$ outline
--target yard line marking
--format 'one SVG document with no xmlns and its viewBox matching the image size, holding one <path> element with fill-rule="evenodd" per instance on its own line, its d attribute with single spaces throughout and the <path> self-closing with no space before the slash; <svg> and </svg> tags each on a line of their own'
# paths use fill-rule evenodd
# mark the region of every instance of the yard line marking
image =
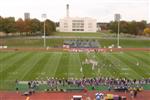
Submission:
<svg viewBox="0 0 150 100">
<path fill-rule="evenodd" d="M 54 75 L 52 76 L 56 77 L 57 76 L 57 72 L 59 65 L 60 64 L 63 53 L 64 52 L 60 52 L 59 54 L 60 56 L 58 58 L 58 55 L 57 57 L 55 53 L 55 57 L 56 57 L 55 63 L 56 69 L 55 67 Z M 57 64 L 56 62 L 57 60 Z M 54 59 L 54 58 L 53 57 L 53 59 Z"/>
<path fill-rule="evenodd" d="M 31 97 L 27 97 L 26 100 L 29 100 L 30 98 Z"/>
<path fill-rule="evenodd" d="M 31 58 L 26 61 L 26 63 L 24 63 L 24 65 L 22 67 L 24 66 L 24 69 L 20 70 L 20 71 L 24 70 L 22 71 L 27 70 L 25 72 L 21 72 L 23 73 L 20 79 L 24 79 L 25 78 L 28 73 L 29 75 L 29 71 L 34 67 L 37 62 L 38 64 L 38 62 L 40 59 L 41 53 L 36 54 L 38 53 L 35 54 L 34 52 L 34 54 Z M 28 66 L 30 67 L 25 67 Z M 35 59 L 36 59 L 36 60 L 35 61 Z M 32 63 L 31 64 L 31 62 L 32 62 Z"/>
<path fill-rule="evenodd" d="M 79 56 L 84 55 L 85 55 L 87 59 L 87 55 L 84 54 L 86 53 L 78 53 L 77 55 L 78 59 L 77 59 L 80 65 L 80 69 L 82 66 L 82 73 L 81 73 L 83 78 L 84 75 L 85 77 L 84 71 L 83 69 L 85 68 L 83 66 L 85 65 L 82 65 L 82 58 Z"/>
<path fill-rule="evenodd" d="M 46 65 L 46 66 L 42 71 L 43 73 L 43 71 L 47 73 L 48 73 L 49 76 L 54 77 L 55 77 L 55 74 L 57 70 L 57 68 L 59 64 L 62 53 L 51 53 L 51 57 L 50 55 L 49 60 Z M 49 71 L 50 69 L 51 70 L 50 74 Z M 54 64 L 54 62 L 55 62 L 55 63 Z M 55 67 L 54 68 L 54 66 L 55 66 Z M 48 69 L 49 69 L 49 70 L 48 70 Z"/>
<path fill-rule="evenodd" d="M 135 73 L 133 74 L 134 76 L 131 77 L 139 77 L 142 78 L 143 76 L 139 75 L 139 73 L 133 69 L 133 67 L 131 66 L 132 64 L 131 64 L 132 62 L 129 59 L 133 58 L 132 59 L 137 59 L 131 56 L 129 54 L 126 53 L 124 53 L 124 55 L 117 55 L 117 56 L 114 56 L 114 59 L 116 58 L 116 59 L 118 59 L 118 61 L 122 63 L 122 65 L 124 65 L 124 67 L 128 68 L 130 70 L 130 72 Z M 128 61 L 126 62 L 126 61 Z M 124 61 L 125 60 L 125 61 Z M 129 64 L 129 65 L 128 64 Z M 129 73 L 130 74 L 130 73 Z M 136 76 L 135 76 L 136 75 Z"/>
</svg>

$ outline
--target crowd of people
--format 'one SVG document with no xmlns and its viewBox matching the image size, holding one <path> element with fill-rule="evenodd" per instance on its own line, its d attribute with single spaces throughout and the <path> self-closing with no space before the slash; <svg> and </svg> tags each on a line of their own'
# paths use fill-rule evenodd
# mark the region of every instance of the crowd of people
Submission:
<svg viewBox="0 0 150 100">
<path fill-rule="evenodd" d="M 28 88 L 30 89 L 34 89 L 39 86 L 39 82 L 37 81 L 29 81 L 28 84 Z"/>
<path fill-rule="evenodd" d="M 71 87 L 78 87 L 83 89 L 89 86 L 92 86 L 93 91 L 96 87 L 101 86 L 108 86 L 108 90 L 111 91 L 112 89 L 116 89 L 116 88 L 120 87 L 124 89 L 129 90 L 135 89 L 135 86 L 139 91 L 142 87 L 142 84 L 150 84 L 150 78 L 146 79 L 136 80 L 137 79 L 133 80 L 126 79 L 124 78 L 125 79 L 111 78 L 106 77 L 104 78 L 105 77 L 87 78 L 84 77 L 80 79 L 69 78 L 71 79 L 63 79 L 51 78 L 47 78 L 47 80 L 43 80 L 29 81 L 28 84 L 28 88 L 30 89 L 34 89 L 39 88 L 37 87 L 41 84 L 46 84 L 50 90 L 52 88 L 54 89 L 66 87 L 68 88 Z M 20 82 L 18 81 L 15 83 L 17 84 Z"/>
<path fill-rule="evenodd" d="M 126 79 L 124 78 L 125 79 L 111 78 L 102 78 L 104 77 L 96 78 L 87 78 L 83 77 L 82 79 L 72 79 L 74 78 L 68 79 L 63 79 L 49 78 L 47 79 L 47 83 L 49 87 L 50 87 L 67 86 L 65 85 L 69 86 L 73 86 L 71 85 L 84 88 L 85 87 L 89 86 L 93 86 L 93 90 L 96 86 L 99 86 L 104 85 L 109 87 L 109 89 L 113 88 L 114 87 L 124 87 L 131 88 L 131 86 L 138 86 L 138 87 L 142 84 L 150 84 L 150 77 L 149 79 L 133 80 Z"/>
<path fill-rule="evenodd" d="M 58 88 L 60 92 L 61 91 L 64 91 L 65 87 L 69 88 L 74 87 L 81 88 L 83 91 L 84 92 L 84 90 L 88 90 L 87 89 L 88 86 L 92 86 L 93 91 L 94 90 L 99 86 L 107 86 L 109 91 L 114 90 L 117 88 L 118 90 L 118 87 L 125 90 L 124 92 L 129 92 L 131 98 L 136 98 L 137 95 L 139 91 L 143 90 L 143 89 L 142 85 L 146 84 L 150 84 L 150 78 L 137 80 L 136 79 L 132 80 L 124 78 L 121 79 L 117 78 L 102 77 L 90 78 L 86 78 L 84 77 L 79 79 L 75 78 L 64 79 L 52 78 L 54 77 L 50 78 L 47 77 L 47 80 L 40 80 L 28 81 L 27 83 L 28 87 L 28 91 L 23 94 L 24 95 L 32 95 L 38 87 L 39 85 L 43 85 L 43 84 L 47 85 L 47 88 L 45 88 L 45 91 L 53 91 L 54 88 L 56 92 Z M 20 83 L 17 79 L 16 82 L 17 86 Z M 99 94 L 95 97 L 97 98 L 102 97 Z M 15 89 L 18 91 L 18 88 Z M 97 100 L 99 100 L 98 98 Z M 86 93 L 87 91 L 85 92 Z"/>
</svg>

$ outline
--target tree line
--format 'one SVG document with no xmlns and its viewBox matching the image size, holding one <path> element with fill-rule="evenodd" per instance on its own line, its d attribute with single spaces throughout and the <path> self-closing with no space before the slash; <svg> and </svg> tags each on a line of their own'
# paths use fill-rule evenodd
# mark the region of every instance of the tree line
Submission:
<svg viewBox="0 0 150 100">
<path fill-rule="evenodd" d="M 148 25 L 146 21 L 142 21 L 138 22 L 134 21 L 129 22 L 125 21 L 120 21 L 120 33 L 128 34 L 137 35 L 143 35 L 150 34 L 150 33 L 148 33 L 150 29 L 150 27 L 148 27 Z M 116 21 L 111 21 L 108 25 L 108 29 L 113 33 L 117 33 L 118 31 L 118 22 Z"/>
<path fill-rule="evenodd" d="M 4 18 L 0 16 L 0 32 L 3 32 L 7 34 L 9 33 L 21 35 L 43 35 L 43 32 L 44 22 L 42 22 L 39 20 L 35 18 L 34 19 L 30 19 L 24 20 L 20 18 L 19 19 L 15 21 L 15 18 L 13 17 L 8 17 Z M 46 35 L 50 34 L 55 31 L 56 31 L 56 27 L 54 22 L 48 19 L 46 19 L 45 22 L 45 27 Z"/>
<path fill-rule="evenodd" d="M 44 23 L 39 20 L 35 18 L 34 19 L 30 19 L 24 20 L 20 18 L 19 19 L 15 21 L 15 18 L 13 17 L 8 17 L 4 18 L 0 16 L 0 32 L 3 32 L 7 34 L 10 33 L 18 35 L 43 35 L 43 31 Z M 136 35 L 150 35 L 150 24 L 149 27 L 146 21 L 139 21 L 141 22 L 133 21 L 129 21 L 131 22 L 125 21 L 120 21 L 120 33 Z M 56 23 L 48 19 L 46 19 L 45 22 L 46 35 L 51 34 L 52 34 L 52 32 L 56 31 L 56 25 L 59 26 L 59 23 Z M 114 21 L 111 21 L 111 22 L 105 25 L 103 25 L 105 30 L 109 30 L 113 33 L 117 33 L 118 29 L 118 22 Z"/>
</svg>

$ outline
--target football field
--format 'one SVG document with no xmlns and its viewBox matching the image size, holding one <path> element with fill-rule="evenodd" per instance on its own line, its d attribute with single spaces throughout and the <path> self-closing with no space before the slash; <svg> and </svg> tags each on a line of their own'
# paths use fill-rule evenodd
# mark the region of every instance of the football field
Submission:
<svg viewBox="0 0 150 100">
<path fill-rule="evenodd" d="M 49 77 L 53 77 L 62 79 L 65 78 L 82 78 L 83 76 L 88 77 L 108 77 L 136 79 L 149 78 L 150 76 L 150 61 L 149 56 L 150 58 L 150 52 L 139 51 L 135 52 L 127 51 L 129 52 L 98 52 L 88 53 L 84 52 L 80 53 L 70 52 L 30 52 L 31 51 L 25 52 L 17 51 L 15 52 L 0 52 L 0 60 L 1 64 L 0 69 L 1 80 L 0 78 L 1 84 L 1 89 L 6 89 L 11 87 L 15 81 L 16 79 L 21 81 L 36 80 L 45 80 Z M 93 67 L 92 63 L 84 63 L 86 59 L 90 59 L 96 61 L 98 64 Z M 12 84 L 9 87 L 8 83 Z"/>
<path fill-rule="evenodd" d="M 54 50 L 53 51 L 41 51 L 35 49 L 43 49 L 43 38 L 39 37 L 7 37 L 5 38 L 0 38 L 1 46 L 8 46 L 8 49 L 15 49 L 17 48 L 24 49 L 24 51 L 18 50 L 19 51 L 12 50 L 14 51 L 1 51 L 0 54 L 0 90 L 15 90 L 15 80 L 23 81 L 38 80 L 46 80 L 53 77 L 60 79 L 76 78 L 89 77 L 103 77 L 122 78 L 135 79 L 150 78 L 150 51 L 139 51 L 133 50 L 135 51 L 115 52 L 94 52 L 90 53 L 84 52 L 66 52 Z M 64 41 L 69 40 L 76 40 L 74 39 L 83 40 L 97 40 L 100 45 L 99 49 L 100 48 L 108 48 L 113 45 L 116 47 L 117 42 L 116 35 L 97 33 L 83 33 L 79 34 L 69 33 L 57 33 L 53 36 L 48 36 L 46 40 L 46 47 L 56 49 L 62 48 Z M 139 48 L 143 49 L 143 48 L 147 49 L 150 48 L 150 38 L 135 37 L 121 36 L 120 41 L 120 45 L 123 49 L 126 48 L 131 48 L 135 49 Z M 86 60 L 96 62 L 96 64 L 86 62 Z"/>
</svg>

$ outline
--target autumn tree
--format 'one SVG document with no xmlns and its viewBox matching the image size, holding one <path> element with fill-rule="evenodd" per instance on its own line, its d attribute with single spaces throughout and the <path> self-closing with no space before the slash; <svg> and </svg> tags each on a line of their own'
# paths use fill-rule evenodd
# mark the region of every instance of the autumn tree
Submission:
<svg viewBox="0 0 150 100">
<path fill-rule="evenodd" d="M 149 35 L 150 37 L 150 28 L 146 28 L 145 27 L 144 32 L 145 35 Z"/>
<path fill-rule="evenodd" d="M 52 21 L 47 19 L 45 22 L 46 28 L 46 35 L 50 34 L 55 31 L 56 31 L 56 28 L 54 27 L 56 27 L 54 22 L 52 22 Z"/>
<path fill-rule="evenodd" d="M 25 25 L 24 21 L 20 18 L 16 21 L 16 28 L 17 32 L 21 33 L 25 32 Z"/>
<path fill-rule="evenodd" d="M 14 17 L 7 17 L 9 18 L 4 18 L 2 22 L 2 31 L 6 33 L 12 33 L 16 32 L 15 19 Z"/>
<path fill-rule="evenodd" d="M 32 33 L 35 33 L 41 31 L 41 22 L 37 19 L 31 19 L 30 24 L 31 29 Z"/>
<path fill-rule="evenodd" d="M 22 20 L 20 17 L 16 22 L 15 19 L 16 18 L 12 17 L 4 18 L 0 16 L 0 32 L 9 33 L 14 33 L 14 34 L 18 33 L 16 34 L 20 33 L 20 35 L 36 35 L 43 34 L 43 25 L 44 23 L 39 21 L 38 19 L 32 19 Z M 54 22 L 48 19 L 45 21 L 46 25 L 46 32 L 47 34 L 51 34 L 54 31 L 56 31 L 56 27 Z"/>
<path fill-rule="evenodd" d="M 0 15 L 0 32 L 3 32 L 3 19 Z"/>
<path fill-rule="evenodd" d="M 120 24 L 120 31 L 123 33 L 128 33 L 128 22 L 125 21 L 121 21 Z"/>
<path fill-rule="evenodd" d="M 136 35 L 141 35 L 142 34 L 144 29 L 146 26 L 146 21 L 137 22 L 135 21 L 128 22 L 124 21 L 120 21 L 120 33 L 124 33 Z M 118 29 L 118 22 L 114 21 L 116 22 L 110 22 L 109 27 L 109 28 L 111 31 L 112 32 L 117 33 Z"/>
<path fill-rule="evenodd" d="M 27 35 L 30 35 L 31 31 L 32 33 L 31 25 L 31 21 L 32 20 L 28 19 L 24 21 L 25 25 L 24 29 L 25 28 L 24 32 L 25 31 Z"/>
<path fill-rule="evenodd" d="M 118 28 L 118 24 L 117 21 L 113 22 L 112 20 L 109 24 L 109 26 L 108 26 L 112 33 L 117 33 Z"/>
<path fill-rule="evenodd" d="M 133 22 L 129 22 L 128 31 L 129 34 L 138 35 L 138 29 L 136 21 L 131 21 Z"/>
</svg>

